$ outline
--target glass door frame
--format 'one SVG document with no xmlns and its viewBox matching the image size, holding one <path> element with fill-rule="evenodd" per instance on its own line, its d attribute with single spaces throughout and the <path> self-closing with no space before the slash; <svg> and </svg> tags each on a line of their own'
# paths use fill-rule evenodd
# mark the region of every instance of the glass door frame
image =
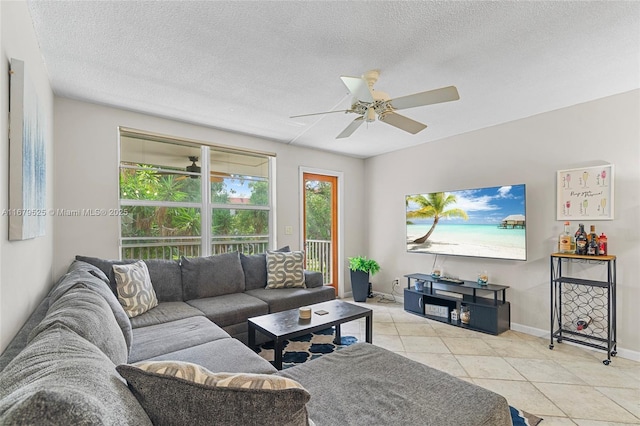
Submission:
<svg viewBox="0 0 640 426">
<path fill-rule="evenodd" d="M 301 166 L 299 170 L 300 206 L 300 247 L 304 247 L 306 230 L 305 227 L 305 174 L 322 175 L 336 178 L 337 201 L 336 214 L 337 226 L 336 247 L 336 251 L 334 270 L 333 276 L 336 281 L 334 285 L 338 297 L 343 298 L 345 293 L 344 284 L 344 270 L 343 249 L 344 245 L 343 234 L 343 225 L 344 221 L 343 206 L 343 180 L 344 176 L 343 172 L 312 168 Z"/>
</svg>

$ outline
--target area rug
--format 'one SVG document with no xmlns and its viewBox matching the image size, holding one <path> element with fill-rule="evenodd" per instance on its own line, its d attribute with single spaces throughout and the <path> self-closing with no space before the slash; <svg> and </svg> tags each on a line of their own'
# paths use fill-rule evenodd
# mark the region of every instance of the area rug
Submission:
<svg viewBox="0 0 640 426">
<path fill-rule="evenodd" d="M 337 345 L 333 342 L 334 336 L 334 328 L 327 329 L 305 335 L 285 342 L 283 352 L 283 369 L 289 368 L 297 364 L 311 360 L 353 344 L 358 341 L 356 337 L 352 336 L 341 336 L 341 345 Z M 543 419 L 514 407 L 510 406 L 512 421 L 514 426 L 537 426 Z M 260 350 L 258 354 L 266 360 L 272 362 L 274 358 L 273 342 L 269 342 L 260 346 Z"/>
<path fill-rule="evenodd" d="M 514 407 L 510 406 L 510 409 L 513 426 L 535 426 L 539 424 L 543 419 L 531 414 L 521 410 L 519 410 Z"/>
<path fill-rule="evenodd" d="M 283 369 L 314 359 L 326 354 L 331 353 L 344 347 L 352 345 L 358 341 L 356 337 L 352 336 L 341 336 L 341 344 L 337 345 L 333 342 L 334 338 L 334 330 L 332 326 L 331 328 L 326 329 L 288 340 L 284 345 L 283 354 Z M 272 362 L 274 358 L 273 342 L 269 342 L 260 346 L 259 355 L 268 361 Z"/>
</svg>

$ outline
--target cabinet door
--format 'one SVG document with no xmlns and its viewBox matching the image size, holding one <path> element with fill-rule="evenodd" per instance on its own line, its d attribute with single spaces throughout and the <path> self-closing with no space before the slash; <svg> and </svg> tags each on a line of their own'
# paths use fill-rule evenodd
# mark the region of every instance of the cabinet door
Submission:
<svg viewBox="0 0 640 426">
<path fill-rule="evenodd" d="M 424 315 L 424 309 L 423 294 L 415 292 L 405 289 L 404 292 L 404 308 L 405 310 Z"/>
</svg>

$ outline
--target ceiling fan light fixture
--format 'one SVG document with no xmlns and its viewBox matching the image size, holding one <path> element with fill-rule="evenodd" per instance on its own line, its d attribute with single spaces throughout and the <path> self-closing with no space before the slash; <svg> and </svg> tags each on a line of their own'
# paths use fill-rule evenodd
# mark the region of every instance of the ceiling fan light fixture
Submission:
<svg viewBox="0 0 640 426">
<path fill-rule="evenodd" d="M 368 108 L 366 114 L 366 122 L 370 123 L 375 121 L 376 117 L 376 113 L 374 109 L 375 108 Z"/>
<path fill-rule="evenodd" d="M 201 171 L 201 167 L 195 164 L 198 160 L 198 156 L 189 156 L 189 161 L 193 161 L 191 165 L 186 167 L 186 171 L 192 173 L 200 173 Z M 191 178 L 196 179 L 199 177 L 195 175 L 190 175 Z"/>
</svg>

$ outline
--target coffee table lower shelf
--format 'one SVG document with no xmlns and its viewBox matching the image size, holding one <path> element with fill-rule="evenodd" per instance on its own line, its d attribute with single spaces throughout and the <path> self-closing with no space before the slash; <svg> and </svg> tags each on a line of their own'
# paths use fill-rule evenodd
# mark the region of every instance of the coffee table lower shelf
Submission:
<svg viewBox="0 0 640 426">
<path fill-rule="evenodd" d="M 339 300 L 334 300 L 308 306 L 312 309 L 311 319 L 299 319 L 299 309 L 295 309 L 249 318 L 248 323 L 248 334 L 249 346 L 256 351 L 256 330 L 274 340 L 274 365 L 277 370 L 282 370 L 282 359 L 284 342 L 290 339 L 335 326 L 336 335 L 333 343 L 340 344 L 341 340 L 341 333 L 340 328 L 341 324 L 365 317 L 366 325 L 366 342 L 372 343 L 372 317 L 373 313 L 371 309 Z M 317 314 L 318 311 L 326 311 L 328 314 L 321 315 Z"/>
</svg>

